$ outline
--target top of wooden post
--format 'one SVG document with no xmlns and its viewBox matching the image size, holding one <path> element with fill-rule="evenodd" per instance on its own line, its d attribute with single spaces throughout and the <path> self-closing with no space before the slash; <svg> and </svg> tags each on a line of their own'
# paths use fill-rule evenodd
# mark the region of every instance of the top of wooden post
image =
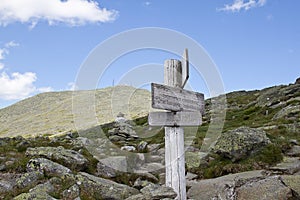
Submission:
<svg viewBox="0 0 300 200">
<path fill-rule="evenodd" d="M 182 64 L 180 60 L 172 59 L 168 60 L 166 60 L 164 64 L 164 83 L 169 86 L 176 87 L 181 87 L 182 85 Z"/>
</svg>

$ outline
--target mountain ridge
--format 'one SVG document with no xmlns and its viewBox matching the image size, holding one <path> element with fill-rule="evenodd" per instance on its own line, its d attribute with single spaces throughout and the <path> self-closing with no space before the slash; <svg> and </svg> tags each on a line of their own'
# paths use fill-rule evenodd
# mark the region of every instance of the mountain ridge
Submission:
<svg viewBox="0 0 300 200">
<path fill-rule="evenodd" d="M 52 135 L 64 133 L 76 130 L 76 127 L 74 123 L 74 111 L 77 111 L 74 107 L 74 102 L 77 103 L 78 109 L 81 109 L 76 98 L 78 97 L 89 98 L 83 101 L 85 101 L 94 103 L 95 115 L 97 117 L 98 125 L 112 122 L 115 118 L 118 112 L 124 112 L 128 118 L 135 118 L 147 115 L 150 105 L 150 94 L 147 90 L 134 88 L 129 86 L 117 86 L 94 90 L 53 92 L 42 93 L 16 103 L 6 108 L 0 109 L 0 137 L 11 137 L 19 135 L 25 136 L 48 135 Z M 122 105 L 122 108 L 116 108 L 120 111 L 115 111 L 111 108 L 115 105 Z M 144 101 L 147 102 L 143 104 L 139 103 Z M 95 101 L 91 100 L 94 96 Z M 82 108 L 86 110 L 88 108 Z"/>
<path fill-rule="evenodd" d="M 39 94 L 2 109 L 0 109 L 0 137 L 11 137 L 20 135 L 26 137 L 40 135 L 50 135 L 63 134 L 75 131 L 79 128 L 76 118 L 84 125 L 83 130 L 91 127 L 113 122 L 119 112 L 124 113 L 127 119 L 132 120 L 147 116 L 150 110 L 152 110 L 150 92 L 144 89 L 138 89 L 128 86 L 116 86 L 96 90 L 51 92 Z M 235 121 L 235 115 L 230 120 L 228 116 L 237 111 L 240 112 L 241 109 L 249 109 L 249 105 L 253 107 L 249 112 L 255 107 L 259 107 L 268 114 L 275 107 L 281 107 L 285 104 L 298 106 L 300 99 L 300 85 L 297 81 L 293 84 L 275 86 L 257 90 L 247 91 L 243 90 L 231 92 L 225 95 L 227 100 L 226 121 L 229 122 Z M 211 108 L 210 99 L 206 99 L 206 116 L 204 116 L 204 126 L 208 124 L 210 116 Z M 94 112 L 96 119 L 91 119 L 95 122 L 89 125 L 89 119 L 84 119 L 88 112 Z M 94 104 L 94 107 L 86 108 L 89 104 Z M 225 130 L 230 130 L 225 123 Z M 244 118 L 248 117 L 246 112 Z M 78 108 L 74 108 L 75 103 Z M 236 122 L 240 125 L 240 120 Z M 267 106 L 271 109 L 266 110 Z"/>
</svg>

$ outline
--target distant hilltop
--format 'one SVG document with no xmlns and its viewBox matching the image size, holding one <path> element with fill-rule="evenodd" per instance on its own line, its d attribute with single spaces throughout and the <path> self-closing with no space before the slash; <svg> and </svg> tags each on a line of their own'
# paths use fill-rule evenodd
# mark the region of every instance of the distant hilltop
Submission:
<svg viewBox="0 0 300 200">
<path fill-rule="evenodd" d="M 119 112 L 124 113 L 128 119 L 133 119 L 148 115 L 150 104 L 150 93 L 148 90 L 138 89 L 128 86 L 115 86 L 101 89 L 86 91 L 75 91 L 51 92 L 39 94 L 21 101 L 11 106 L 1 109 L 0 110 L 0 137 L 11 137 L 21 135 L 27 137 L 39 135 L 51 135 L 62 134 L 75 131 L 78 127 L 75 123 L 74 114 L 77 114 L 77 121 L 80 116 L 81 123 L 91 126 L 95 126 L 111 122 L 114 120 Z M 94 117 L 92 125 L 86 114 L 88 112 L 92 112 Z M 86 107 L 87 102 L 92 102 L 90 106 Z M 73 107 L 77 105 L 77 109 Z"/>
<path fill-rule="evenodd" d="M 13 105 L 0 110 L 0 137 L 11 137 L 20 135 L 25 137 L 29 137 L 39 135 L 58 135 L 76 131 L 80 128 L 85 130 L 95 126 L 113 122 L 120 112 L 124 113 L 127 119 L 135 119 L 147 116 L 151 107 L 151 96 L 149 91 L 144 89 L 138 89 L 128 86 L 115 86 L 101 89 L 86 91 L 70 91 L 42 93 L 19 102 Z M 253 114 L 256 118 L 253 122 L 253 126 L 259 121 L 260 113 L 253 112 L 251 115 L 247 114 L 241 116 L 243 121 L 239 117 L 239 113 L 243 113 L 250 109 L 249 106 L 256 106 L 252 109 L 263 110 L 269 115 L 274 111 L 278 112 L 274 117 L 287 119 L 291 118 L 300 120 L 300 116 L 298 110 L 300 110 L 300 78 L 298 78 L 294 84 L 270 87 L 265 89 L 252 91 L 237 91 L 226 94 L 228 108 L 226 116 L 227 123 L 231 123 L 231 121 L 236 121 L 237 125 L 242 125 L 251 120 Z M 206 100 L 206 114 L 203 118 L 205 126 L 205 119 L 208 125 L 210 119 L 209 100 Z M 84 126 L 79 128 L 75 119 L 75 114 Z M 93 112 L 92 119 L 85 114 L 88 112 Z M 231 115 L 231 111 L 235 113 L 231 119 L 227 118 Z M 86 106 L 88 101 L 95 105 Z M 276 123 L 276 121 L 272 122 L 265 123 L 269 124 Z M 228 128 L 226 122 L 224 131 Z M 74 108 L 75 103 L 77 108 Z"/>
</svg>

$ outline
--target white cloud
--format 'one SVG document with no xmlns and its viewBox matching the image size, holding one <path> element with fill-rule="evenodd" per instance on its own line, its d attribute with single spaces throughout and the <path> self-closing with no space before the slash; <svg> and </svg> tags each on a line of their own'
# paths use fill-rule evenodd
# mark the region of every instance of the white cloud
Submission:
<svg viewBox="0 0 300 200">
<path fill-rule="evenodd" d="M 108 10 L 105 8 L 100 8 L 98 3 L 94 0 L 28 0 L 1 0 L 0 7 L 0 25 L 5 26 L 11 23 L 16 22 L 27 23 L 31 24 L 31 28 L 35 26 L 39 21 L 47 21 L 49 25 L 53 25 L 59 23 L 64 23 L 72 26 L 76 26 L 83 25 L 87 23 L 91 23 L 108 22 L 115 20 L 118 12 L 114 10 Z"/>
<path fill-rule="evenodd" d="M 0 98 L 6 100 L 16 100 L 25 98 L 29 96 L 37 90 L 33 84 L 36 80 L 37 79 L 36 74 L 31 72 L 27 72 L 23 74 L 17 73 L 13 73 L 10 77 L 6 72 L 2 72 L 0 76 L 0 86 L 1 84 L 0 91 Z"/>
<path fill-rule="evenodd" d="M 19 46 L 19 44 L 13 41 L 11 41 L 7 43 L 4 46 L 4 48 L 0 48 L 0 61 L 5 59 L 5 56 L 9 54 L 9 48 Z M 0 70 L 4 69 L 5 66 L 4 63 L 0 62 Z"/>
<path fill-rule="evenodd" d="M 54 91 L 52 90 L 54 89 L 50 87 L 46 87 L 36 88 L 35 84 L 34 83 L 37 79 L 37 77 L 35 73 L 31 72 L 27 72 L 23 74 L 16 72 L 9 75 L 5 72 L 0 73 L 0 99 L 7 100 L 20 100 L 31 96 L 37 93 Z"/>
<path fill-rule="evenodd" d="M 69 82 L 67 87 L 66 90 L 70 90 L 73 91 L 77 89 L 78 89 L 78 88 L 74 82 Z"/>
<path fill-rule="evenodd" d="M 262 7 L 263 6 L 266 4 L 267 0 L 233 0 L 235 1 L 231 4 L 227 4 L 222 8 L 216 9 L 219 11 L 223 11 L 240 12 L 238 11 L 245 9 L 243 10 L 248 10 L 252 8 L 258 7 Z"/>
<path fill-rule="evenodd" d="M 0 48 L 0 60 L 4 60 L 5 59 L 5 55 L 8 55 L 9 53 L 9 48 L 19 46 L 19 44 L 13 41 L 11 41 L 7 43 L 4 45 L 4 48 Z"/>
<path fill-rule="evenodd" d="M 16 41 L 11 41 L 7 43 L 6 42 L 5 47 L 8 48 L 15 47 L 19 46 L 19 43 L 14 42 Z"/>
<path fill-rule="evenodd" d="M 38 79 L 35 73 L 31 72 L 21 73 L 15 72 L 10 75 L 3 71 L 0 75 L 0 99 L 7 100 L 18 100 L 23 99 L 37 93 L 42 92 L 47 92 L 52 91 L 54 90 L 50 87 L 35 88 L 34 82 Z M 10 41 L 4 45 L 4 48 L 0 49 L 0 60 L 4 60 L 6 55 L 10 54 L 9 53 L 9 49 L 13 47 L 19 46 L 19 44 L 13 41 Z M 0 62 L 0 70 L 4 69 L 5 66 L 4 63 Z"/>
</svg>

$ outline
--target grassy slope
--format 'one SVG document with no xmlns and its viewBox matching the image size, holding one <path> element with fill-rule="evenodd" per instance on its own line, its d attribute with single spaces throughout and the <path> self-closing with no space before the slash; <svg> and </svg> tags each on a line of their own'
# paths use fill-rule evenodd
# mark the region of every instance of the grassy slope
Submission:
<svg viewBox="0 0 300 200">
<path fill-rule="evenodd" d="M 213 156 L 215 160 L 207 165 L 199 168 L 192 169 L 190 170 L 205 178 L 217 177 L 225 174 L 256 169 L 263 169 L 282 160 L 282 154 L 286 152 L 290 147 L 290 143 L 289 140 L 293 139 L 300 142 L 300 110 L 296 108 L 300 108 L 300 84 L 296 85 L 270 87 L 260 91 L 253 91 L 247 92 L 243 91 L 235 92 L 227 94 L 227 105 L 226 118 L 223 130 L 221 131 L 225 132 L 242 126 L 246 126 L 254 128 L 261 128 L 266 131 L 273 144 L 268 146 L 258 153 L 250 156 L 236 163 L 234 163 L 227 159 L 222 158 L 217 155 Z M 206 120 L 198 129 L 197 135 L 194 141 L 194 146 L 201 147 L 204 138 L 209 126 L 209 120 Z M 290 108 L 291 112 L 283 112 L 285 108 Z M 207 108 L 210 108 L 210 101 L 206 101 Z M 206 118 L 209 119 L 210 112 L 208 109 Z"/>
<path fill-rule="evenodd" d="M 196 173 L 202 178 L 209 178 L 242 171 L 265 168 L 278 162 L 282 159 L 282 155 L 289 147 L 289 139 L 296 139 L 300 143 L 300 111 L 294 108 L 300 107 L 300 84 L 296 85 L 280 86 L 269 88 L 259 91 L 252 91 L 248 92 L 242 91 L 227 94 L 227 99 L 228 107 L 223 132 L 234 129 L 241 126 L 246 126 L 265 129 L 273 144 L 268 146 L 258 153 L 250 156 L 238 162 L 234 163 L 227 159 L 222 158 L 215 155 L 215 160 L 207 164 L 203 163 L 200 167 L 189 169 L 189 171 Z M 0 110 L 0 132 L 6 129 L 14 127 L 13 131 L 7 131 L 2 136 L 7 134 L 12 135 L 16 133 L 32 133 L 34 128 L 38 134 L 44 132 L 38 132 L 47 128 L 41 125 L 41 123 L 46 123 L 44 119 L 48 118 L 47 124 L 48 128 L 46 133 L 56 133 L 59 122 L 62 123 L 65 130 L 73 130 L 72 123 L 67 122 L 73 118 L 68 118 L 70 113 L 72 92 L 62 92 L 60 93 L 48 93 L 39 95 L 21 102 L 5 109 Z M 19 148 L 17 144 L 20 142 L 17 138 L 4 145 L 0 146 L 0 156 L 9 158 L 12 154 L 18 162 L 7 168 L 7 172 L 24 172 L 28 158 L 24 156 L 25 148 Z M 134 119 L 135 129 L 138 135 L 142 136 L 149 143 L 164 144 L 163 135 L 164 137 L 163 129 L 150 129 L 147 124 L 147 117 Z M 199 127 L 193 145 L 196 147 L 200 147 L 209 125 L 210 115 L 210 100 L 206 100 L 206 114 L 203 125 Z M 50 143 L 48 137 L 39 137 L 30 141 L 30 146 L 63 146 L 66 148 L 73 148 L 72 144 L 63 138 L 56 143 Z M 145 103 L 149 97 L 149 92 L 143 90 L 139 90 L 134 102 L 138 102 L 141 98 Z M 99 101 L 103 98 L 108 101 L 111 88 L 97 91 Z M 95 162 L 90 154 L 86 150 L 86 155 L 94 164 L 86 171 L 92 173 L 95 169 Z M 276 117 L 285 107 L 291 107 L 294 111 L 282 115 L 277 118 Z M 128 87 L 119 87 L 122 95 L 135 89 Z M 109 123 L 101 127 L 105 132 L 112 127 Z M 96 137 L 98 136 L 93 133 L 93 129 L 89 129 L 86 133 Z M 135 116 L 139 111 L 139 107 L 135 107 L 136 111 Z"/>
<path fill-rule="evenodd" d="M 75 130 L 79 127 L 73 123 L 78 123 L 78 118 L 80 119 L 80 124 L 89 124 L 89 126 L 94 126 L 110 122 L 115 119 L 115 117 L 120 111 L 126 114 L 126 117 L 131 118 L 135 118 L 147 115 L 150 107 L 150 93 L 146 90 L 137 89 L 127 86 L 118 86 L 98 90 L 73 92 L 69 91 L 63 92 L 53 92 L 40 94 L 17 103 L 11 106 L 0 110 L 0 137 L 11 136 L 9 137 L 20 135 L 24 136 L 45 135 L 50 135 L 63 133 Z M 77 106 L 75 112 L 73 105 L 72 96 L 75 96 L 74 100 Z M 76 112 L 81 112 L 80 117 L 74 119 Z M 93 119 L 86 117 L 90 115 L 95 117 Z M 85 106 L 88 104 L 92 104 L 92 106 Z"/>
</svg>

